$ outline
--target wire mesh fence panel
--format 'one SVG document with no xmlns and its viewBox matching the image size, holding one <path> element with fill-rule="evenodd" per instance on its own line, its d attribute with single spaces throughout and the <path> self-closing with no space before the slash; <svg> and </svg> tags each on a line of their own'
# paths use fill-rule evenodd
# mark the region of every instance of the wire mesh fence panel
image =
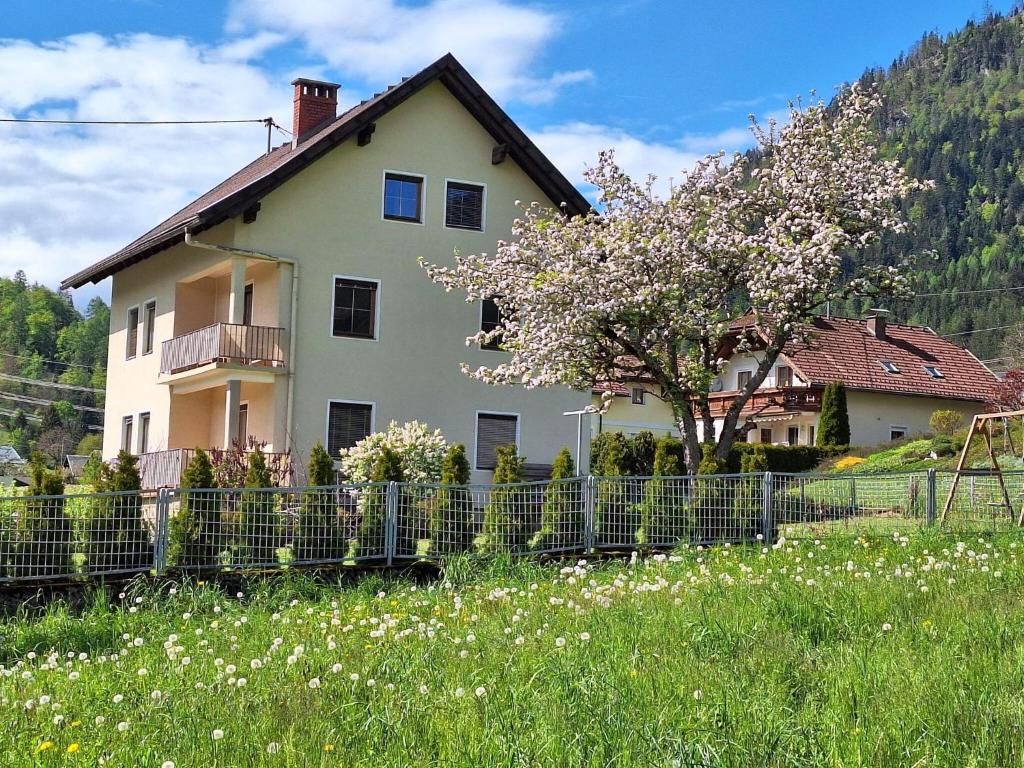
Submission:
<svg viewBox="0 0 1024 768">
<path fill-rule="evenodd" d="M 475 497 L 482 502 L 480 534 L 476 541 L 476 551 L 481 554 L 529 554 L 540 539 L 546 490 L 551 483 L 545 482 L 520 483 L 473 487 Z M 553 486 L 564 490 L 565 486 L 557 485 Z M 562 484 L 569 481 L 556 481 Z"/>
<path fill-rule="evenodd" d="M 969 470 L 960 473 L 951 498 L 950 493 L 958 476 L 955 472 L 936 472 L 936 496 L 940 519 L 944 527 L 954 530 L 987 531 L 999 531 L 1015 528 L 1024 502 L 1024 472 L 1004 472 L 1000 474 L 985 470 Z"/>
<path fill-rule="evenodd" d="M 719 543 L 753 540 L 761 530 L 763 506 L 763 475 L 699 475 L 692 477 L 603 477 L 595 479 L 594 526 L 594 546 L 599 549 L 672 548 L 682 543 Z"/>
<path fill-rule="evenodd" d="M 10 581 L 98 576 L 145 572 L 154 569 L 156 506 L 156 494 L 127 491 L 114 493 L 10 497 L 0 498 L 0 581 Z"/>
<path fill-rule="evenodd" d="M 928 518 L 928 472 L 844 475 L 804 474 L 798 475 L 772 474 L 771 511 L 775 524 L 782 535 L 825 535 L 831 532 L 847 532 L 888 535 L 899 530 L 911 530 L 925 524 Z"/>
<path fill-rule="evenodd" d="M 170 503 L 166 562 L 168 567 L 181 570 L 271 568 L 293 565 L 338 563 L 386 557 L 387 484 L 295 488 L 235 489 L 177 489 Z"/>
</svg>

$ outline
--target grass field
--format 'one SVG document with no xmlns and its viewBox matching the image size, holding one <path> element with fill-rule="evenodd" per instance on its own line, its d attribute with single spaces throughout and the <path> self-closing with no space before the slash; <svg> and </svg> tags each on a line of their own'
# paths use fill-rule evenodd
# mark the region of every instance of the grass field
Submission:
<svg viewBox="0 0 1024 768">
<path fill-rule="evenodd" d="M 682 552 L 670 558 L 563 565 L 453 563 L 445 581 L 419 583 L 370 575 L 346 586 L 316 583 L 297 574 L 272 582 L 248 581 L 238 595 L 210 584 L 138 584 L 123 595 L 100 593 L 80 612 L 53 603 L 43 614 L 11 616 L 0 627 L 0 706 L 7 726 L 0 735 L 0 766 L 373 766 L 1010 766 L 1024 763 L 1024 540 L 1006 537 L 958 541 L 935 532 L 918 532 L 904 539 L 784 541 L 774 548 L 746 547 Z"/>
</svg>

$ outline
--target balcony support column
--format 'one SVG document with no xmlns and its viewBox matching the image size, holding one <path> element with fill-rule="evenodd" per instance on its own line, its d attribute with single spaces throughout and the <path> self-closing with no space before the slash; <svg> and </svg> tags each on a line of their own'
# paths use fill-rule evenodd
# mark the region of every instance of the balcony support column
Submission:
<svg viewBox="0 0 1024 768">
<path fill-rule="evenodd" d="M 282 263 L 277 266 L 278 285 L 277 289 L 278 305 L 277 309 L 278 325 L 283 329 L 281 343 L 285 359 L 289 361 L 293 340 L 293 285 L 294 265 L 290 263 Z M 275 381 L 273 406 L 274 412 L 272 443 L 275 451 L 282 452 L 288 450 L 289 442 L 288 438 L 289 424 L 288 403 L 290 390 L 293 385 L 294 372 L 289 364 L 287 376 L 280 380 Z"/>
<path fill-rule="evenodd" d="M 242 324 L 244 319 L 244 300 L 247 258 L 240 256 L 234 256 L 231 260 L 231 269 L 229 303 L 229 322 L 233 324 Z"/>
<path fill-rule="evenodd" d="M 224 448 L 229 449 L 235 440 L 239 438 L 240 380 L 234 379 L 227 382 L 225 389 L 224 434 Z"/>
</svg>

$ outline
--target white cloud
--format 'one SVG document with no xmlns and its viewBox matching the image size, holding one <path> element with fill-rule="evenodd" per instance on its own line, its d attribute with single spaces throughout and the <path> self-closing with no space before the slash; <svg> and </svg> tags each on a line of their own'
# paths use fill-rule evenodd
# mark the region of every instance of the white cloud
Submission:
<svg viewBox="0 0 1024 768">
<path fill-rule="evenodd" d="M 261 125 L 203 126 L 59 126 L 0 124 L 0 274 L 24 268 L 31 278 L 52 285 L 77 270 L 112 253 L 257 156 L 265 145 L 265 133 Z M 86 33 L 42 44 L 0 39 L 0 115 L 87 120 L 120 119 L 155 120 L 257 118 L 285 110 L 290 103 L 288 83 L 271 81 L 262 70 L 238 61 L 245 52 L 197 46 L 183 39 L 136 35 L 112 38 Z"/>
<path fill-rule="evenodd" d="M 450 51 L 474 74 L 488 91 L 498 98 L 534 103 L 550 102 L 563 87 L 591 78 L 590 70 L 577 70 L 538 76 L 530 73 L 533 63 L 548 43 L 557 35 L 564 19 L 556 14 L 539 8 L 520 5 L 506 0 L 432 0 L 414 5 L 391 0 L 306 0 L 300 3 L 284 3 L 267 0 L 235 0 L 226 26 L 230 32 L 271 31 L 302 42 L 310 51 L 344 73 L 356 75 L 374 83 L 397 81 Z"/>
<path fill-rule="evenodd" d="M 668 190 L 673 179 L 677 180 L 699 160 L 707 154 L 723 150 L 729 153 L 743 150 L 753 145 L 754 138 L 748 129 L 734 128 L 708 135 L 688 134 L 673 142 L 658 142 L 648 141 L 619 129 L 588 123 L 577 122 L 545 128 L 531 133 L 531 137 L 563 173 L 578 185 L 583 185 L 582 176 L 584 169 L 595 164 L 599 152 L 606 149 L 615 149 L 618 164 L 637 181 L 652 173 L 658 178 L 654 189 L 663 194 Z"/>
</svg>

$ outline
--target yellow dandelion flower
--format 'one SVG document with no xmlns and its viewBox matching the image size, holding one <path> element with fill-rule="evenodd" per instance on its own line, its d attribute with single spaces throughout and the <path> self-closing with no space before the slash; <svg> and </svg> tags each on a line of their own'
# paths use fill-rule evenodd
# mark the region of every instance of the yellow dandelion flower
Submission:
<svg viewBox="0 0 1024 768">
<path fill-rule="evenodd" d="M 46 751 L 54 747 L 54 742 L 47 740 L 38 745 L 35 752 L 40 753 Z"/>
<path fill-rule="evenodd" d="M 76 742 L 69 744 L 66 750 L 68 754 L 73 754 L 79 751 L 80 747 L 80 744 Z"/>
<path fill-rule="evenodd" d="M 329 753 L 334 751 L 334 745 L 328 743 L 323 746 L 324 751 Z"/>
<path fill-rule="evenodd" d="M 81 721 L 77 720 L 75 720 L 71 722 L 71 726 L 74 727 L 81 725 Z"/>
</svg>

